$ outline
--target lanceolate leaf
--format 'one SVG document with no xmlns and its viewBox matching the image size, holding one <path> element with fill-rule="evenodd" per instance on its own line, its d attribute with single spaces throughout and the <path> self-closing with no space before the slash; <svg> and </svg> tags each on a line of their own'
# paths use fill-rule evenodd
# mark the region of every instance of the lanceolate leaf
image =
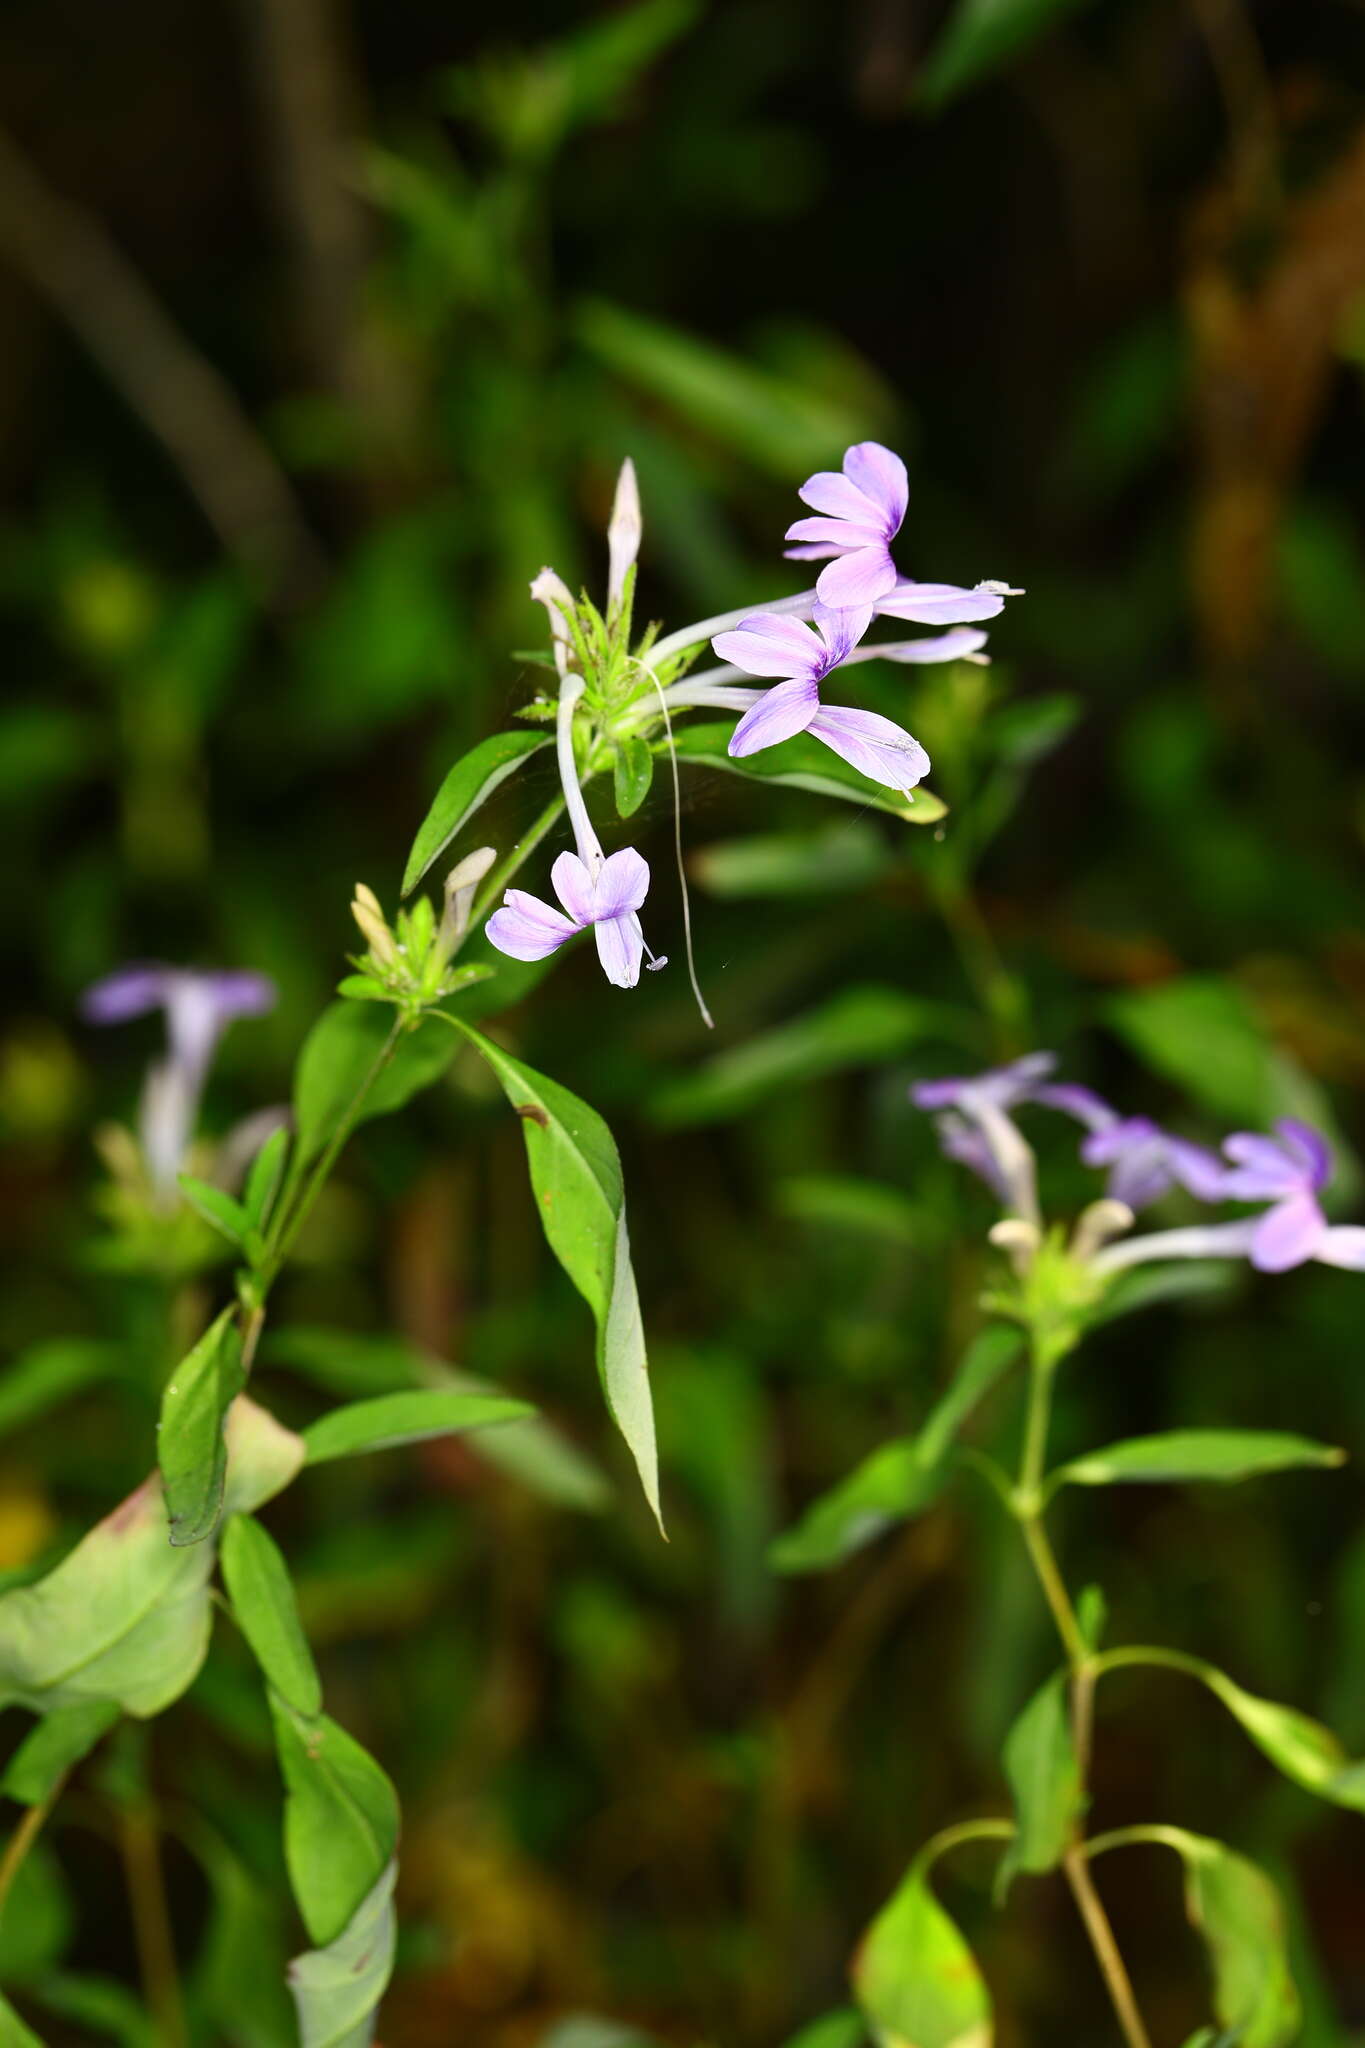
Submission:
<svg viewBox="0 0 1365 2048">
<path fill-rule="evenodd" d="M 221 1548 L 221 1565 L 234 1615 L 271 1686 L 301 1715 L 314 1716 L 321 1712 L 322 1696 L 317 1671 L 303 1632 L 291 1581 L 281 1551 L 263 1527 L 250 1516 L 234 1516 L 226 1526 Z"/>
<path fill-rule="evenodd" d="M 66 1774 L 82 1760 L 119 1718 L 118 1705 L 104 1699 L 74 1703 L 47 1714 L 28 1734 L 13 1753 L 0 1779 L 0 1794 L 26 1805 L 37 1805 L 49 1798 Z"/>
<path fill-rule="evenodd" d="M 401 894 L 406 895 L 413 889 L 470 817 L 510 774 L 535 752 L 549 744 L 548 735 L 531 731 L 510 731 L 489 736 L 459 760 L 448 772 L 415 838 L 403 878 Z"/>
<path fill-rule="evenodd" d="M 297 1957 L 289 1964 L 288 1979 L 297 2010 L 301 2048 L 370 2048 L 379 2003 L 392 1973 L 396 1941 L 396 1922 L 393 1904 L 396 1864 L 390 1861 L 341 1934 L 330 1944 Z"/>
<path fill-rule="evenodd" d="M 796 788 L 882 810 L 912 825 L 936 824 L 948 813 L 945 803 L 930 791 L 920 788 L 908 796 L 870 781 L 818 741 L 803 734 L 757 754 L 736 759 L 726 751 L 734 728 L 734 721 L 680 725 L 675 734 L 678 761 L 721 770 L 770 784 Z"/>
<path fill-rule="evenodd" d="M 223 1190 L 183 1172 L 178 1177 L 179 1188 L 193 1208 L 216 1230 L 234 1244 L 242 1246 L 251 1228 L 250 1220 L 244 1207 Z"/>
<path fill-rule="evenodd" d="M 918 1859 L 869 1929 L 854 1960 L 852 1975 L 855 1994 L 880 2048 L 991 2048 L 994 2027 L 990 1998 L 976 1961 L 956 1926 L 931 1893 L 922 1861 Z"/>
<path fill-rule="evenodd" d="M 346 1405 L 321 1418 L 302 1433 L 309 1464 L 529 1418 L 536 1412 L 529 1403 L 496 1395 L 433 1390 L 416 1390 L 385 1395 Z"/>
<path fill-rule="evenodd" d="M 451 1019 L 493 1068 L 522 1123 L 533 1189 L 548 1242 L 597 1319 L 597 1364 L 609 1410 L 632 1454 L 648 1501 L 662 1527 L 654 1423 L 641 1316 L 630 1256 L 619 1155 L 608 1127 L 598 1114 L 561 1086 L 522 1064 L 462 1021 Z"/>
<path fill-rule="evenodd" d="M 1229 1430 L 1187 1430 L 1122 1441 L 1071 1461 L 1052 1474 L 1048 1485 L 1075 1484 L 1094 1486 L 1116 1483 L 1179 1481 L 1231 1481 L 1295 1468 L 1339 1466 L 1346 1456 L 1340 1449 L 1289 1433 Z"/>
<path fill-rule="evenodd" d="M 873 1452 L 849 1476 L 820 1497 L 807 1509 L 799 1523 L 773 1542 L 768 1560 L 778 1571 L 795 1572 L 824 1569 L 841 1562 L 897 1522 L 921 1511 L 939 1495 L 951 1471 L 950 1454 L 956 1435 L 973 1408 L 1000 1379 L 1021 1351 L 1022 1337 L 1016 1329 L 995 1324 L 980 1333 L 969 1348 L 956 1375 L 916 1435 L 897 1439 Z"/>
<path fill-rule="evenodd" d="M 997 1890 L 1001 1897 L 1016 1872 L 1042 1873 L 1058 1865 L 1085 1807 L 1080 1768 L 1072 1736 L 1066 1672 L 1060 1672 L 1047 1682 L 1020 1713 L 1006 1738 L 1003 1761 L 1014 1799 L 1017 1831 L 1001 1861 Z"/>
<path fill-rule="evenodd" d="M 324 1948 L 341 1936 L 381 1879 L 396 1849 L 399 1815 L 396 1793 L 385 1773 L 356 1741 L 326 1716 L 302 1716 L 275 1692 L 270 1701 L 278 1752 L 286 1787 L 285 1850 L 293 1891 L 311 1940 Z"/>
<path fill-rule="evenodd" d="M 35 1584 L 0 1595 L 0 1704 L 21 1704 L 41 1713 L 91 1700 L 112 1702 L 138 1718 L 158 1714 L 188 1687 L 201 1665 L 210 1632 L 209 1576 L 213 1563 L 212 1545 L 172 1548 L 160 1479 L 153 1476 L 95 1527 L 54 1570 Z"/>
<path fill-rule="evenodd" d="M 244 1385 L 241 1336 L 234 1307 L 223 1311 L 173 1373 L 163 1396 L 158 1434 L 158 1462 L 162 1473 L 172 1545 L 190 1545 L 200 1542 L 214 1531 L 222 1510 L 227 1464 L 224 1424 L 228 1407 Z"/>
</svg>

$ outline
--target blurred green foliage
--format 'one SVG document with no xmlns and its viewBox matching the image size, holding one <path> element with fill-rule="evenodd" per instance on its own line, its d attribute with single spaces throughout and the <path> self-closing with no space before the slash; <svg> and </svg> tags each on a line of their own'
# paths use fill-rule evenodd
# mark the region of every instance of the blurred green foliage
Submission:
<svg viewBox="0 0 1365 2048">
<path fill-rule="evenodd" d="M 13 0 L 1 32 L 0 281 L 5 306 L 0 597 L 12 685 L 0 717 L 5 983 L 0 1585 L 36 1577 L 145 1473 L 173 1342 L 171 1282 L 107 1269 L 92 1126 L 131 1120 L 152 1027 L 93 1037 L 73 1021 L 80 986 L 128 956 L 261 967 L 281 985 L 278 1011 L 228 1035 L 209 1096 L 211 1127 L 286 1095 L 294 1052 L 343 970 L 356 877 L 392 903 L 410 840 L 453 759 L 536 693 L 542 624 L 525 591 L 541 562 L 597 582 L 615 466 L 634 456 L 646 505 L 640 612 L 675 624 L 793 587 L 777 551 L 798 482 L 862 435 L 900 446 L 913 471 L 903 559 L 919 575 L 1026 585 L 992 634 L 993 669 L 864 670 L 866 701 L 912 725 L 950 815 L 930 831 L 685 765 L 683 816 L 711 1041 L 675 971 L 623 998 L 574 957 L 503 1026 L 513 1051 L 595 1103 L 621 1142 L 653 1361 L 669 1545 L 662 1547 L 599 1409 L 588 1333 L 527 1197 L 520 1135 L 474 1059 L 356 1140 L 307 1231 L 257 1371 L 284 1419 L 419 1386 L 530 1397 L 568 1437 L 424 1445 L 306 1471 L 277 1516 L 329 1707 L 395 1779 L 405 1817 L 390 2047 L 626 2048 L 638 2038 L 738 2044 L 849 2048 L 848 1951 L 921 1842 L 993 1783 L 1013 1709 L 1048 1673 L 1046 1619 L 987 1502 L 964 1492 L 820 1578 L 777 1577 L 768 1544 L 883 1439 L 918 1432 L 978 1322 L 988 1203 L 942 1160 L 905 1094 L 913 1074 L 1046 1044 L 1115 1100 L 1211 1137 L 1229 1122 L 1306 1112 L 1359 1150 L 1365 1057 L 1362 370 L 1365 365 L 1365 26 L 1348 4 L 856 0 L 650 0 L 628 7 L 512 0 L 495 19 L 412 0 L 184 11 Z M 5 1908 L 0 1979 L 54 2047 L 148 2040 L 121 1869 L 130 1815 L 157 1809 L 194 2039 L 275 2048 L 293 2039 L 278 1973 L 303 1936 L 287 1912 L 271 1735 L 247 1648 L 221 1630 L 208 1666 L 156 1737 L 103 1754 Z M 1057 1529 L 1130 1637 L 1179 1642 L 1365 1742 L 1365 1555 L 1358 1474 L 1066 1493 Z M 1357 1282 L 1316 1268 L 1115 1319 L 1062 1392 L 1058 1457 L 1155 1429 L 1287 1429 L 1359 1452 L 1365 1431 Z M 1281 1782 L 1193 1688 L 1136 1679 L 1101 1712 L 1093 1826 L 1153 1813 L 1237 1840 L 1291 1896 L 1306 2048 L 1365 2039 L 1360 1825 Z M 104 270 L 83 265 L 99 358 L 22 231 L 19 164 L 116 251 L 197 363 L 241 396 L 237 438 L 191 445 L 221 485 L 274 474 L 284 520 L 243 487 L 226 534 L 158 429 Z M 999 1919 L 970 1859 L 946 1890 L 996 1995 L 1002 2048 L 1044 2038 L 1108 2041 L 1106 2012 L 1062 1886 L 1028 1878 Z M 1200 1955 L 1172 1877 L 1113 1857 L 1102 1881 L 1160 2038 L 1185 2038 L 1204 2013 Z M 552 786 L 536 761 L 479 813 L 490 840 L 510 842 Z M 659 775 L 637 819 L 665 896 L 671 797 Z M 971 1426 L 986 1449 L 1018 1427 L 1007 1400 Z M 1082 1176 L 1045 1154 L 1049 1199 L 1081 1199 Z"/>
</svg>

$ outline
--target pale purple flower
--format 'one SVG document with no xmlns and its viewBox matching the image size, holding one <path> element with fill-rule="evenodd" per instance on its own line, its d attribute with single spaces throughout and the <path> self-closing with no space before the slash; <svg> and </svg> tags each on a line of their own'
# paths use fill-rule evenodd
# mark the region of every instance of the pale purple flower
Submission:
<svg viewBox="0 0 1365 2048">
<path fill-rule="evenodd" d="M 1192 1142 L 1167 1133 L 1145 1116 L 1122 1118 L 1111 1112 L 1111 1121 L 1092 1129 L 1081 1145 L 1081 1158 L 1087 1166 L 1111 1168 L 1105 1193 L 1136 1213 L 1178 1186 L 1202 1202 L 1213 1203 L 1226 1198 L 1226 1171 L 1214 1153 Z"/>
<path fill-rule="evenodd" d="M 1317 1198 L 1331 1178 L 1333 1158 L 1330 1146 L 1319 1133 L 1295 1118 L 1278 1120 L 1275 1137 L 1243 1132 L 1227 1138 L 1223 1149 L 1231 1165 L 1223 1177 L 1223 1191 L 1230 1200 L 1268 1201 L 1273 1205 L 1258 1222 L 1250 1253 L 1252 1264 L 1264 1271 L 1282 1271 L 1316 1257 L 1330 1230 Z"/>
<path fill-rule="evenodd" d="M 86 1021 L 98 1025 L 118 1024 L 161 1007 L 166 1014 L 167 1055 L 148 1068 L 139 1114 L 139 1134 L 153 1184 L 162 1197 L 172 1194 L 194 1130 L 200 1098 L 214 1050 L 226 1026 L 235 1018 L 262 1014 L 273 1007 L 278 993 L 268 977 L 249 971 L 195 971 L 154 963 L 136 963 L 114 971 L 84 991 L 79 1008 Z"/>
<path fill-rule="evenodd" d="M 600 962 L 610 982 L 617 986 L 631 988 L 638 982 L 645 946 L 638 912 L 648 891 L 650 874 L 647 862 L 634 848 L 624 848 L 604 859 L 595 873 L 577 853 L 562 852 L 551 867 L 551 881 L 563 912 L 520 889 L 507 890 L 503 906 L 487 921 L 487 937 L 501 952 L 523 961 L 545 958 L 582 930 L 593 927 Z"/>
<path fill-rule="evenodd" d="M 807 731 L 868 777 L 894 789 L 909 791 L 929 772 L 928 754 L 905 729 L 874 712 L 820 704 L 820 682 L 849 656 L 871 621 L 868 606 L 833 611 L 817 602 L 811 626 L 789 616 L 764 613 L 742 621 L 735 630 L 716 635 L 712 645 L 721 659 L 753 675 L 783 679 L 759 696 L 738 723 L 727 750 L 739 759 Z"/>
<path fill-rule="evenodd" d="M 1056 1065 L 1056 1055 L 1048 1051 L 1025 1056 L 1004 1066 L 965 1077 L 949 1077 L 914 1082 L 910 1089 L 911 1101 L 925 1111 L 953 1108 L 970 1114 L 970 1105 L 985 1101 L 1004 1112 L 1035 1098 Z"/>
<path fill-rule="evenodd" d="M 900 579 L 888 593 L 875 599 L 876 614 L 915 623 L 943 626 L 973 623 L 997 616 L 1003 610 L 1006 598 L 1025 593 L 998 581 L 984 581 L 969 589 L 955 585 Z"/>
<path fill-rule="evenodd" d="M 836 609 L 869 605 L 891 593 L 898 579 L 889 548 L 904 519 L 908 498 L 908 476 L 902 460 L 880 444 L 868 441 L 848 448 L 840 472 L 817 472 L 801 488 L 798 495 L 819 516 L 797 520 L 788 530 L 786 540 L 799 544 L 784 551 L 790 559 L 830 561 L 817 580 L 816 591 L 821 603 Z"/>
<path fill-rule="evenodd" d="M 913 1083 L 910 1098 L 922 1110 L 947 1112 L 936 1117 L 935 1126 L 943 1151 L 977 1173 L 1015 1216 L 1040 1225 L 1034 1154 L 1008 1113 L 1018 1105 L 1034 1099 L 1057 1063 L 1053 1054 L 1043 1051 L 971 1077 L 950 1077 Z"/>
</svg>

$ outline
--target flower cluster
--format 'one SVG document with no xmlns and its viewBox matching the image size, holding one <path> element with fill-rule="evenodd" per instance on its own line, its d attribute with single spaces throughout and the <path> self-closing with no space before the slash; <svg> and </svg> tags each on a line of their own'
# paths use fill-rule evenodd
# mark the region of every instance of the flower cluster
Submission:
<svg viewBox="0 0 1365 2048">
<path fill-rule="evenodd" d="M 634 987 L 648 952 L 638 918 L 650 881 L 648 864 L 633 847 L 606 856 L 587 817 L 575 752 L 574 713 L 585 697 L 606 740 L 619 738 L 611 714 L 623 707 L 625 733 L 639 732 L 639 691 L 653 687 L 666 725 L 675 711 L 706 707 L 740 712 L 727 751 L 737 760 L 805 733 L 824 744 L 866 778 L 909 796 L 931 766 L 926 751 L 910 733 L 881 714 L 822 702 L 821 685 L 841 666 L 873 658 L 908 664 L 984 658 L 980 622 L 998 615 L 1014 590 L 1000 582 L 981 582 L 972 588 L 912 581 L 900 575 L 890 552 L 908 503 L 908 478 L 902 459 L 875 441 L 849 447 L 840 472 L 818 472 L 798 494 L 816 516 L 797 520 L 787 532 L 789 559 L 826 561 L 814 588 L 760 607 L 711 619 L 630 651 L 628 643 L 635 563 L 642 529 L 634 467 L 624 464 L 609 529 L 609 585 L 605 613 L 575 600 L 553 570 L 541 570 L 530 591 L 549 613 L 554 665 L 560 681 L 557 760 L 577 851 L 559 855 L 550 874 L 560 909 L 522 890 L 510 889 L 485 929 L 493 946 L 517 959 L 541 959 L 591 926 L 602 966 L 614 985 Z M 878 616 L 939 629 L 917 639 L 866 644 L 865 637 Z M 664 684 L 708 639 L 723 665 Z M 604 668 L 627 679 L 618 699 L 594 672 Z M 738 681 L 744 675 L 764 679 L 761 690 Z"/>
<path fill-rule="evenodd" d="M 1280 1272 L 1310 1261 L 1365 1271 L 1365 1227 L 1329 1224 L 1319 1198 L 1332 1180 L 1333 1154 L 1324 1136 L 1294 1117 L 1278 1120 L 1273 1135 L 1238 1131 L 1224 1140 L 1220 1154 L 1164 1130 L 1146 1117 L 1125 1117 L 1084 1086 L 1053 1080 L 1055 1056 L 1041 1052 L 975 1076 L 919 1082 L 910 1091 L 916 1106 L 935 1113 L 942 1149 L 984 1178 L 1008 1213 L 998 1241 L 1025 1254 L 1042 1239 L 1034 1156 L 1010 1112 L 1026 1104 L 1041 1104 L 1074 1118 L 1085 1130 L 1079 1153 L 1086 1166 L 1108 1169 L 1103 1197 L 1081 1218 L 1073 1245 L 1097 1278 L 1150 1261 L 1185 1258 L 1245 1258 L 1261 1272 Z M 1138 1213 L 1176 1188 L 1208 1207 L 1237 1203 L 1261 1205 L 1254 1216 L 1126 1236 Z"/>
</svg>

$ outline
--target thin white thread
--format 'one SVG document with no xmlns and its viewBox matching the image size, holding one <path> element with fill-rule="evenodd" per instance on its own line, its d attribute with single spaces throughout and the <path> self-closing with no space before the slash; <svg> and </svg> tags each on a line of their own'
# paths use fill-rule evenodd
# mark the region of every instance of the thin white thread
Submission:
<svg viewBox="0 0 1365 2048">
<path fill-rule="evenodd" d="M 701 1017 L 708 1029 L 715 1029 L 714 1022 L 701 991 L 696 971 L 692 938 L 689 894 L 684 864 L 682 839 L 680 778 L 668 704 L 660 681 L 652 665 L 647 661 L 636 657 L 636 665 L 647 673 L 656 690 L 664 719 L 674 792 L 674 823 L 675 855 L 682 902 L 686 962 L 691 986 Z"/>
</svg>

